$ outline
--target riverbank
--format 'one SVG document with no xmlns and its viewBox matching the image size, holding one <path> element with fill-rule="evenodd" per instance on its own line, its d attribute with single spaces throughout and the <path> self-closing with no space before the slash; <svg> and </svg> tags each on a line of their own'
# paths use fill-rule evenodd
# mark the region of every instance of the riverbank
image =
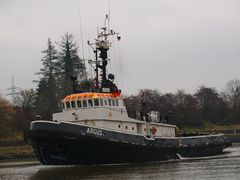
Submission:
<svg viewBox="0 0 240 180">
<path fill-rule="evenodd" d="M 233 143 L 240 143 L 240 134 L 226 134 L 226 137 L 230 139 Z"/>
<path fill-rule="evenodd" d="M 32 147 L 29 145 L 20 145 L 16 146 L 12 146 L 0 147 L 0 161 L 7 160 L 25 159 L 35 158 L 35 157 Z"/>
<path fill-rule="evenodd" d="M 240 143 L 240 125 L 226 125 L 222 126 L 218 125 L 209 124 L 201 128 L 185 127 L 179 130 L 179 135 L 184 134 L 217 134 L 221 133 L 225 134 L 227 138 L 228 138 L 234 143 Z"/>
</svg>

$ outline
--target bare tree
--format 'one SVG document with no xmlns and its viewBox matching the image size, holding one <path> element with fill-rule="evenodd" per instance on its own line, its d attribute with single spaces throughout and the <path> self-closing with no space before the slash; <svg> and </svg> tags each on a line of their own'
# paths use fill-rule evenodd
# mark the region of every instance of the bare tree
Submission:
<svg viewBox="0 0 240 180">
<path fill-rule="evenodd" d="M 233 109 L 236 109 L 240 107 L 240 80 L 236 79 L 232 80 L 228 81 L 228 82 L 223 93 L 223 95 L 226 100 Z"/>
<path fill-rule="evenodd" d="M 15 100 L 15 104 L 20 107 L 21 107 L 21 108 L 23 111 L 27 109 L 32 109 L 34 106 L 36 94 L 33 90 L 34 89 L 29 89 L 31 90 L 21 90 L 18 96 L 16 96 Z"/>
<path fill-rule="evenodd" d="M 16 96 L 15 101 L 15 103 L 17 111 L 16 124 L 19 130 L 23 132 L 25 132 L 29 127 L 32 120 L 33 122 L 33 111 L 35 103 L 36 95 L 35 91 L 32 89 L 28 90 L 21 90 L 18 96 Z"/>
<path fill-rule="evenodd" d="M 14 129 L 13 126 L 13 118 L 16 112 L 13 106 L 8 100 L 4 98 L 0 95 L 0 139 L 13 135 L 11 134 Z"/>
</svg>

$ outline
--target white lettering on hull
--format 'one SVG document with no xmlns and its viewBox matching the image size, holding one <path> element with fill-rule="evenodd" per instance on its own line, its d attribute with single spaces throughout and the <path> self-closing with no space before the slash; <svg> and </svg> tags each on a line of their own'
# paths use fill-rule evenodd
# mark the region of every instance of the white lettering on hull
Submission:
<svg viewBox="0 0 240 180">
<path fill-rule="evenodd" d="M 87 128 L 87 133 L 89 134 L 93 134 L 97 136 L 104 136 L 103 132 L 102 131 L 102 130 L 91 128 Z"/>
</svg>

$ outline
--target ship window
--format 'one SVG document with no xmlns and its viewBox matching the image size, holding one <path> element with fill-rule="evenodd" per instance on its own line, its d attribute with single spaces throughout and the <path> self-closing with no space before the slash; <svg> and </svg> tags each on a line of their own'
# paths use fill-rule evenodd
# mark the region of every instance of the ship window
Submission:
<svg viewBox="0 0 240 180">
<path fill-rule="evenodd" d="M 112 100 L 112 106 L 115 106 L 115 100 Z"/>
<path fill-rule="evenodd" d="M 125 105 L 124 101 L 122 101 L 123 107 L 125 107 Z"/>
<path fill-rule="evenodd" d="M 80 100 L 77 100 L 77 105 L 78 107 L 82 107 L 82 104 Z"/>
<path fill-rule="evenodd" d="M 71 101 L 71 107 L 74 108 L 76 107 L 75 101 Z"/>
<path fill-rule="evenodd" d="M 83 107 L 87 107 L 87 102 L 88 101 L 84 100 L 82 102 Z"/>
<path fill-rule="evenodd" d="M 65 104 L 66 103 L 62 102 L 62 108 L 65 109 L 66 109 Z"/>
<path fill-rule="evenodd" d="M 70 108 L 70 102 L 68 100 L 66 103 L 66 107 L 69 108 Z"/>
<path fill-rule="evenodd" d="M 99 106 L 99 99 L 94 99 L 94 106 Z"/>
<path fill-rule="evenodd" d="M 111 106 L 111 99 L 108 99 L 109 106 Z"/>
<path fill-rule="evenodd" d="M 108 106 L 108 104 L 107 100 L 104 100 L 104 105 L 107 106 Z"/>
<path fill-rule="evenodd" d="M 100 99 L 100 105 L 103 106 L 103 99 Z"/>
<path fill-rule="evenodd" d="M 116 106 L 119 106 L 119 103 L 117 98 L 116 101 Z"/>
<path fill-rule="evenodd" d="M 132 130 L 134 130 L 134 127 L 132 127 Z"/>
<path fill-rule="evenodd" d="M 128 129 L 128 126 L 125 126 L 126 129 Z"/>
<path fill-rule="evenodd" d="M 93 106 L 93 102 L 90 98 L 88 101 L 88 106 Z"/>
<path fill-rule="evenodd" d="M 121 125 L 119 123 L 118 127 L 121 128 Z"/>
</svg>

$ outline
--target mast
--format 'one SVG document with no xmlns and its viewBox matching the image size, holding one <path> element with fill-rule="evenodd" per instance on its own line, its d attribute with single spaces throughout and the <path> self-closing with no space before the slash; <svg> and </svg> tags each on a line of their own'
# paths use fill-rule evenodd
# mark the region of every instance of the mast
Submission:
<svg viewBox="0 0 240 180">
<path fill-rule="evenodd" d="M 115 92 L 119 90 L 113 82 L 114 80 L 114 75 L 109 73 L 107 78 L 107 67 L 109 59 L 108 58 L 108 51 L 111 47 L 111 43 L 108 38 L 110 37 L 108 36 L 112 36 L 116 35 L 118 40 L 120 40 L 121 39 L 119 35 L 114 31 L 110 29 L 110 20 L 109 15 L 106 15 L 104 22 L 104 27 L 100 28 L 100 32 L 97 32 L 97 39 L 95 39 L 95 42 L 90 44 L 88 41 L 88 43 L 92 48 L 95 54 L 95 70 L 96 76 L 95 80 L 96 86 L 97 91 L 102 92 Z M 98 50 L 99 52 L 99 57 L 98 54 Z M 101 71 L 99 74 L 99 70 Z"/>
<path fill-rule="evenodd" d="M 98 67 L 97 69 L 98 65 L 98 55 L 97 50 L 94 50 L 95 56 L 95 60 L 96 66 L 95 70 L 96 74 L 96 89 L 99 89 L 99 78 Z"/>
</svg>

